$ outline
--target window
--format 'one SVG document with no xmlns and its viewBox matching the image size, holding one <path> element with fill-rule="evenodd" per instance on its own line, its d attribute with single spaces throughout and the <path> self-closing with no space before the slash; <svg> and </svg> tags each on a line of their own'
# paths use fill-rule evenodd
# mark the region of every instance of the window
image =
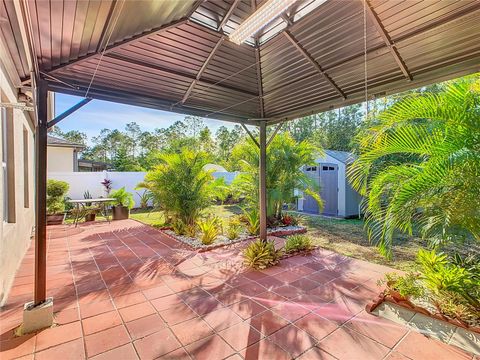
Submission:
<svg viewBox="0 0 480 360">
<path fill-rule="evenodd" d="M 29 195 L 30 197 L 29 186 L 29 144 L 28 140 L 29 136 L 28 131 L 24 126 L 23 131 L 23 166 L 24 172 L 23 170 L 24 186 L 24 205 L 25 209 L 30 207 L 30 202 Z"/>
<path fill-rule="evenodd" d="M 2 173 L 3 187 L 2 191 L 3 195 L 3 221 L 8 222 L 8 201 L 9 203 L 8 194 L 8 177 L 7 160 L 8 156 L 7 135 L 7 121 L 6 108 L 0 108 L 1 114 L 1 120 L 2 142 Z"/>
<path fill-rule="evenodd" d="M 315 166 L 311 166 L 313 167 L 306 167 L 306 171 L 309 172 L 313 172 L 317 171 L 317 167 Z"/>
<path fill-rule="evenodd" d="M 3 221 L 10 223 L 14 223 L 16 218 L 15 207 L 15 175 L 14 171 L 15 167 L 14 158 L 14 142 L 13 119 L 13 109 L 9 108 L 1 108 L 1 119 L 2 141 L 2 170 L 3 192 Z"/>
</svg>

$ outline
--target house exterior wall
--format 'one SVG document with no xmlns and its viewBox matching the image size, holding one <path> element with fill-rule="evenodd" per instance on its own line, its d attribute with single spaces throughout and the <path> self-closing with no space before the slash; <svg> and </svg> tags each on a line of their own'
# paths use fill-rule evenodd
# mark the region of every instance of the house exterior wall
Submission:
<svg viewBox="0 0 480 360">
<path fill-rule="evenodd" d="M 11 119 L 12 128 L 7 132 L 12 135 L 8 142 L 12 145 L 8 150 L 13 161 L 12 174 L 15 180 L 12 188 L 10 184 L 5 190 L 3 179 L 4 173 L 0 174 L 1 181 L 0 187 L 0 307 L 5 303 L 17 270 L 31 242 L 34 222 L 34 148 L 33 125 L 28 116 L 24 114 L 22 110 L 12 109 L 7 112 Z M 17 92 L 9 80 L 3 66 L 0 61 L 0 83 L 2 98 L 2 102 L 17 103 Z M 4 199 L 7 194 L 13 199 L 14 207 L 7 207 L 8 211 L 13 212 L 14 221 L 4 221 L 4 214 L 5 210 Z M 2 128 L 0 128 L 0 150 L 3 156 L 4 149 Z"/>
<path fill-rule="evenodd" d="M 74 172 L 75 163 L 75 157 L 74 148 L 66 147 L 48 146 L 47 151 L 47 172 Z"/>
</svg>

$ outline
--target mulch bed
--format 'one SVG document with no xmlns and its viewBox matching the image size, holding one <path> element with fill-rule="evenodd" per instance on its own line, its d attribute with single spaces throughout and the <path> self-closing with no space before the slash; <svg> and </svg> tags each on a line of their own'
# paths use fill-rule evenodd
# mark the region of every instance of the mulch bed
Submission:
<svg viewBox="0 0 480 360">
<path fill-rule="evenodd" d="M 179 236 L 175 234 L 171 228 L 164 227 L 166 228 L 160 228 L 159 230 L 171 239 L 176 240 L 186 245 L 199 252 L 207 251 L 227 246 L 249 240 L 255 239 L 259 236 L 252 236 L 244 234 L 238 238 L 231 240 L 223 236 L 219 237 L 214 243 L 210 245 L 206 245 L 202 244 L 198 238 L 191 238 L 184 236 Z M 267 234 L 270 236 L 279 236 L 277 237 L 306 233 L 307 229 L 301 226 L 289 226 L 285 227 L 279 227 L 267 230 Z M 217 241 L 220 240 L 221 242 Z"/>
</svg>

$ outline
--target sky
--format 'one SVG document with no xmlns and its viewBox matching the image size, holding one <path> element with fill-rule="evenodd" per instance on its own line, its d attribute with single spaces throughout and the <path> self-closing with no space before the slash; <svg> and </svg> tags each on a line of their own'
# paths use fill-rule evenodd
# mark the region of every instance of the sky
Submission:
<svg viewBox="0 0 480 360">
<path fill-rule="evenodd" d="M 175 121 L 182 120 L 185 116 L 180 114 L 116 103 L 97 100 L 93 100 L 63 120 L 58 125 L 62 131 L 78 130 L 85 133 L 88 137 L 90 143 L 92 137 L 98 135 L 101 129 L 107 128 L 112 130 L 115 129 L 124 130 L 126 124 L 134 121 L 139 124 L 142 131 L 151 131 L 157 128 L 165 128 L 173 124 Z M 78 102 L 83 98 L 74 96 L 61 94 L 56 93 L 55 96 L 55 114 L 58 115 Z M 213 134 L 222 125 L 230 129 L 235 125 L 221 120 L 204 119 L 204 123 L 208 126 Z"/>
</svg>

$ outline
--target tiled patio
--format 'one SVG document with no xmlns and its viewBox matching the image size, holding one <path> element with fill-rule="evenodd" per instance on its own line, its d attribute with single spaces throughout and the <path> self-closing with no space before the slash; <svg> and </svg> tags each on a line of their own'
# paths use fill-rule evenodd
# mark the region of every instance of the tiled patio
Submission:
<svg viewBox="0 0 480 360">
<path fill-rule="evenodd" d="M 391 269 L 345 257 L 326 250 L 318 250 L 308 256 L 296 256 L 282 261 L 280 265 L 261 272 L 246 271 L 242 266 L 240 251 L 243 245 L 201 253 L 191 251 L 152 228 L 131 220 L 110 223 L 100 223 L 76 228 L 69 226 L 49 227 L 48 274 L 48 295 L 54 297 L 54 309 L 58 326 L 30 335 L 15 338 L 12 331 L 21 321 L 23 303 L 31 299 L 33 275 L 33 249 L 29 250 L 18 273 L 7 304 L 0 313 L 1 331 L 1 359 L 138 359 L 269 359 L 417 359 L 473 359 L 472 355 L 365 312 L 365 304 L 379 292 L 376 281 Z"/>
</svg>

